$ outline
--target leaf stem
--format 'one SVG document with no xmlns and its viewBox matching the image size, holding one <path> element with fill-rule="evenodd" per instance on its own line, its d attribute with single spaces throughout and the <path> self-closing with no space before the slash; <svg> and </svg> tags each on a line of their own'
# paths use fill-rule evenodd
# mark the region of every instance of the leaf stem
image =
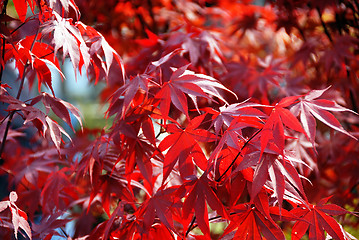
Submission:
<svg viewBox="0 0 359 240">
<path fill-rule="evenodd" d="M 196 221 L 196 216 L 193 216 L 192 220 L 186 232 L 185 236 L 186 238 L 190 231 L 191 231 L 196 227 L 198 226 L 196 225 L 194 225 L 195 219 Z"/>
<path fill-rule="evenodd" d="M 260 129 L 248 139 L 241 148 L 241 149 L 234 159 L 229 166 L 225 171 L 226 172 L 222 173 L 218 179 L 216 179 L 216 182 L 220 182 L 220 181 L 225 175 L 233 165 L 238 158 L 241 154 L 243 150 L 253 138 L 259 134 L 259 131 L 260 133 L 262 129 Z"/>
</svg>

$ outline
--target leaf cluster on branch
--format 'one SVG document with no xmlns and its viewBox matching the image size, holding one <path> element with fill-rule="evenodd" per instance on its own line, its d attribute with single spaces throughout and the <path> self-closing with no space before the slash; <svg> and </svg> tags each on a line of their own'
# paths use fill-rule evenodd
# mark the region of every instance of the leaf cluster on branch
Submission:
<svg viewBox="0 0 359 240">
<path fill-rule="evenodd" d="M 359 3 L 350 0 L 312 1 L 266 1 L 262 6 L 249 1 L 184 0 L 174 1 L 157 0 L 139 1 L 47 0 L 2 0 L 0 4 L 0 82 L 0 103 L 3 109 L 0 113 L 0 173 L 10 193 L 9 198 L 0 202 L 0 237 L 9 239 L 20 234 L 25 238 L 49 240 L 54 236 L 72 239 L 284 239 L 289 236 L 293 239 L 356 239 L 354 230 L 358 227 L 359 175 L 358 111 L 359 97 Z M 106 82 L 98 99 L 108 108 L 103 117 L 111 120 L 110 125 L 101 129 L 90 129 L 83 125 L 80 110 L 57 95 L 53 83 L 56 73 L 66 82 L 61 66 L 68 57 L 76 74 L 86 75 L 90 83 Z M 36 85 L 37 95 L 27 99 L 22 89 Z M 9 79 L 7 71 L 13 71 L 15 79 Z M 12 7 L 16 17 L 7 14 Z"/>
</svg>

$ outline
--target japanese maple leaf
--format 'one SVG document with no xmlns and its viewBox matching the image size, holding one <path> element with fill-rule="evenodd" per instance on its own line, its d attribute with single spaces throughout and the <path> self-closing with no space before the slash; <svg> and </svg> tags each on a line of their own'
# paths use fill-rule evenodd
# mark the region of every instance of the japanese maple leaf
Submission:
<svg viewBox="0 0 359 240">
<path fill-rule="evenodd" d="M 146 95 L 148 94 L 149 84 L 149 83 L 151 76 L 150 76 L 146 74 L 142 74 L 136 76 L 129 80 L 121 87 L 111 96 L 111 102 L 109 108 L 107 112 L 109 117 L 117 112 L 118 112 L 118 108 L 120 108 L 121 116 L 124 117 L 126 112 L 131 106 L 131 104 L 135 96 L 138 91 L 144 91 Z"/>
<path fill-rule="evenodd" d="M 67 206 L 66 202 L 72 201 L 77 198 L 77 193 L 74 187 L 69 180 L 69 177 L 65 174 L 66 168 L 62 168 L 62 169 L 54 172 L 48 175 L 46 183 L 42 190 L 41 195 L 41 203 L 43 207 L 43 211 L 49 214 L 55 209 L 64 210 Z"/>
<path fill-rule="evenodd" d="M 153 146 L 143 139 L 133 139 L 135 140 L 130 140 L 126 143 L 128 143 L 128 147 L 127 149 L 128 153 L 126 157 L 125 156 L 126 162 L 126 174 L 130 175 L 134 170 L 136 165 L 140 171 L 149 184 L 152 185 L 152 171 L 153 173 L 152 167 L 151 156 L 155 150 Z"/>
<path fill-rule="evenodd" d="M 324 230 L 332 237 L 335 239 L 343 240 L 350 239 L 339 223 L 331 216 L 336 215 L 341 215 L 351 213 L 337 205 L 333 204 L 325 204 L 329 199 L 330 197 L 323 199 L 319 201 L 317 205 L 310 205 L 309 208 L 303 207 L 298 207 L 290 211 L 294 215 L 304 220 L 304 221 L 298 220 L 294 225 L 292 229 L 292 236 L 291 234 L 293 240 L 298 240 L 302 238 L 309 228 L 309 239 L 325 239 Z"/>
<path fill-rule="evenodd" d="M 32 99 L 31 100 L 31 105 L 35 105 L 37 102 L 42 101 L 46 109 L 47 114 L 48 114 L 50 109 L 60 118 L 69 125 L 74 132 L 75 132 L 71 119 L 69 112 L 71 112 L 76 119 L 77 119 L 80 124 L 80 125 L 82 129 L 82 123 L 81 119 L 80 112 L 76 107 L 69 103 L 61 99 L 55 97 L 48 93 L 44 92 L 38 96 Z"/>
<path fill-rule="evenodd" d="M 304 135 L 296 134 L 298 135 L 294 135 L 294 139 L 291 139 L 286 146 L 286 150 L 287 150 L 291 151 L 295 158 L 300 159 L 301 159 L 306 163 L 304 164 L 296 164 L 300 172 L 300 173 L 304 175 L 304 172 L 313 171 L 313 170 L 317 173 L 319 172 L 318 167 L 315 161 L 313 156 L 314 152 L 312 148 L 312 144 Z M 308 170 L 309 171 L 304 171 L 304 166 L 306 166 Z"/>
<path fill-rule="evenodd" d="M 346 61 L 348 61 L 348 59 L 352 59 L 356 60 L 356 59 L 355 55 L 351 52 L 351 46 L 355 46 L 359 43 L 358 39 L 347 35 L 345 36 L 337 36 L 334 38 L 335 40 L 333 43 L 333 48 L 329 48 L 325 49 L 324 53 L 321 59 L 320 59 L 324 64 L 325 69 L 326 71 L 330 71 L 330 69 L 341 69 L 346 65 Z"/>
<path fill-rule="evenodd" d="M 167 127 L 167 131 L 172 133 L 162 140 L 158 148 L 162 151 L 168 150 L 165 156 L 163 170 L 163 184 L 173 169 L 176 163 L 179 162 L 179 171 L 183 179 L 188 176 L 193 175 L 194 169 L 194 165 L 192 161 L 196 162 L 195 163 L 200 169 L 205 170 L 207 166 L 207 159 L 203 152 L 199 142 L 212 142 L 216 140 L 216 136 L 212 133 L 206 130 L 202 129 L 198 129 L 199 126 L 204 119 L 205 115 L 200 115 L 192 120 L 189 124 L 184 130 L 180 128 L 173 124 L 169 124 Z"/>
<path fill-rule="evenodd" d="M 236 239 L 251 240 L 266 239 L 271 240 L 286 239 L 283 233 L 277 224 L 272 220 L 268 219 L 268 217 L 261 212 L 258 208 L 249 204 L 240 204 L 233 208 L 235 214 L 232 215 L 232 219 L 227 227 L 224 231 L 222 238 L 234 231 L 235 231 L 233 238 Z"/>
<path fill-rule="evenodd" d="M 38 89 L 40 93 L 41 87 L 43 83 L 50 89 L 53 94 L 55 94 L 53 89 L 52 86 L 52 79 L 53 77 L 49 67 L 50 66 L 58 72 L 62 78 L 66 78 L 65 77 L 59 68 L 54 64 L 50 61 L 46 59 L 43 59 L 35 57 L 32 63 L 32 66 L 36 73 L 38 81 Z"/>
<path fill-rule="evenodd" d="M 160 104 L 160 110 L 164 116 L 168 116 L 169 111 L 171 102 L 172 102 L 174 106 L 189 118 L 188 111 L 188 106 L 187 99 L 185 93 L 191 98 L 195 105 L 198 110 L 196 99 L 196 97 L 202 97 L 208 99 L 213 99 L 211 98 L 216 97 L 226 103 L 226 101 L 218 90 L 224 90 L 232 93 L 232 92 L 215 79 L 209 76 L 202 74 L 197 74 L 192 71 L 188 70 L 187 71 L 188 65 L 186 65 L 177 69 L 173 69 L 174 71 L 168 82 L 164 83 L 160 91 L 156 94 L 155 98 L 161 101 Z"/>
<path fill-rule="evenodd" d="M 75 25 L 79 30 L 83 36 L 91 38 L 87 42 L 92 43 L 89 49 L 89 53 L 91 57 L 91 62 L 98 66 L 94 66 L 96 75 L 96 84 L 99 76 L 97 69 L 99 66 L 105 73 L 106 80 L 110 72 L 110 68 L 116 64 L 120 68 L 122 76 L 122 80 L 125 81 L 125 71 L 123 62 L 120 56 L 109 44 L 106 40 L 103 35 L 90 26 L 88 26 L 78 20 Z"/>
<path fill-rule="evenodd" d="M 266 97 L 269 90 L 270 83 L 275 86 L 279 86 L 279 79 L 284 75 L 285 71 L 283 68 L 283 61 L 279 59 L 273 59 L 273 56 L 268 56 L 263 60 L 258 57 L 258 69 L 251 69 L 250 79 L 251 80 L 247 81 L 250 96 L 253 96 L 257 89 L 261 95 L 262 94 Z"/>
<path fill-rule="evenodd" d="M 168 229 L 164 224 L 158 223 L 154 223 L 151 227 L 148 232 L 144 233 L 142 223 L 135 218 L 129 218 L 128 216 L 128 220 L 126 217 L 122 222 L 122 226 L 111 233 L 111 237 L 122 240 L 132 239 L 135 240 L 142 240 L 165 239 L 175 239 L 175 238 L 172 232 L 168 230 Z"/>
<path fill-rule="evenodd" d="M 26 104 L 23 102 L 9 95 L 2 94 L 4 95 L 0 95 L 0 101 L 4 102 L 9 103 L 7 111 L 20 111 L 24 114 L 21 116 L 25 119 L 24 124 L 31 122 L 44 136 L 48 136 L 54 144 L 58 151 L 60 151 L 60 147 L 62 138 L 62 134 L 66 136 L 67 138 L 71 140 L 71 138 L 63 128 L 56 122 L 50 118 L 40 110 L 30 104 Z M 68 106 L 70 109 L 72 105 L 69 104 Z"/>
<path fill-rule="evenodd" d="M 273 195 L 277 197 L 280 211 L 282 207 L 283 198 L 291 201 L 296 202 L 306 203 L 307 200 L 302 183 L 301 178 L 302 177 L 297 171 L 294 164 L 294 161 L 301 164 L 304 162 L 300 159 L 296 159 L 285 154 L 283 159 L 277 159 L 269 166 L 268 171 L 269 176 L 273 190 Z M 256 185 L 256 170 L 253 185 Z"/>
<path fill-rule="evenodd" d="M 12 222 L 14 229 L 15 238 L 17 239 L 17 235 L 19 227 L 24 230 L 27 235 L 30 239 L 31 240 L 31 230 L 29 225 L 27 221 L 27 216 L 25 212 L 24 212 L 16 206 L 15 202 L 17 201 L 18 197 L 16 193 L 17 192 L 12 191 L 9 196 L 9 200 L 7 201 L 1 201 L 0 204 L 0 212 L 4 211 L 6 208 L 10 208 L 12 216 Z"/>
<path fill-rule="evenodd" d="M 14 179 L 17 184 L 24 179 L 30 183 L 34 186 L 38 186 L 39 182 L 39 174 L 44 173 L 48 174 L 56 170 L 55 164 L 60 163 L 59 160 L 54 159 L 56 152 L 55 148 L 50 149 L 46 149 L 46 151 L 39 151 L 33 154 L 29 154 L 27 157 L 28 161 L 24 161 L 25 165 L 20 165 L 13 170 L 16 174 Z"/>
<path fill-rule="evenodd" d="M 184 184 L 184 187 L 190 186 L 188 192 L 189 192 L 184 201 L 183 206 L 183 218 L 188 219 L 194 213 L 196 217 L 197 223 L 199 227 L 205 236 L 209 238 L 210 233 L 207 204 L 206 205 L 206 201 L 211 208 L 211 209 L 216 210 L 219 215 L 225 218 L 229 217 L 227 212 L 223 205 L 211 188 L 211 183 L 207 176 L 206 171 L 199 179 L 195 178 Z M 181 192 L 181 189 L 178 190 Z"/>
<path fill-rule="evenodd" d="M 34 5 L 34 0 L 13 0 L 14 6 L 17 13 L 21 22 L 25 22 L 26 18 L 27 9 L 28 9 L 27 5 L 29 5 L 31 9 L 31 11 L 34 11 L 35 3 Z"/>
<path fill-rule="evenodd" d="M 151 47 L 156 45 L 160 40 L 160 38 L 155 34 L 149 30 L 147 29 L 145 29 L 146 35 L 147 33 L 148 38 L 144 39 L 137 39 L 134 41 L 144 47 Z"/>
<path fill-rule="evenodd" d="M 317 47 L 320 42 L 321 41 L 317 38 L 309 38 L 303 43 L 299 50 L 297 50 L 293 56 L 292 65 L 293 66 L 295 66 L 297 63 L 302 62 L 304 66 L 307 66 L 307 62 L 312 58 L 312 54 L 315 54 L 316 50 Z"/>
<path fill-rule="evenodd" d="M 226 146 L 235 149 L 240 152 L 241 152 L 245 142 L 246 138 L 242 134 L 242 129 L 250 127 L 253 128 L 261 129 L 263 126 L 262 122 L 256 117 L 246 116 L 238 116 L 233 119 L 230 124 L 228 128 L 224 132 L 219 141 L 216 147 L 211 154 L 210 158 L 210 162 L 213 161 L 216 166 L 217 164 L 217 159 L 222 150 Z"/>
<path fill-rule="evenodd" d="M 284 127 L 294 130 L 301 133 L 305 133 L 305 132 L 297 118 L 288 110 L 289 109 L 284 108 L 294 103 L 301 96 L 293 96 L 284 98 L 278 103 L 273 107 L 272 111 L 267 120 L 261 132 L 261 154 L 263 153 L 268 144 L 271 139 L 275 145 L 276 145 L 280 154 L 282 154 L 285 146 L 285 140 Z"/>
<path fill-rule="evenodd" d="M 253 177 L 253 181 L 250 188 L 251 189 L 250 193 L 252 199 L 256 197 L 265 184 L 272 187 L 275 196 L 277 197 L 280 208 L 282 205 L 283 198 L 293 199 L 294 202 L 305 203 L 306 197 L 302 183 L 301 178 L 293 164 L 292 161 L 302 161 L 300 160 L 296 160 L 285 155 L 284 158 L 275 154 L 264 153 L 260 159 L 261 154 L 258 150 L 244 155 L 243 160 L 239 163 L 234 172 L 241 171 L 249 167 L 255 166 L 255 169 Z M 272 182 L 267 182 L 269 178 Z"/>
<path fill-rule="evenodd" d="M 164 189 L 164 185 L 158 189 L 156 193 L 143 203 L 137 214 L 139 218 L 143 217 L 144 227 L 148 232 L 153 224 L 156 216 L 160 219 L 160 220 L 167 228 L 172 230 L 173 232 L 177 232 L 174 227 L 173 216 L 171 209 L 176 207 L 174 203 L 174 199 L 175 197 L 174 193 L 178 187 L 172 187 Z M 177 207 L 179 207 L 178 203 Z"/>
<path fill-rule="evenodd" d="M 212 76 L 213 70 L 212 61 L 218 64 L 225 71 L 226 71 L 223 65 L 222 61 L 222 57 L 223 55 L 218 43 L 219 41 L 218 37 L 208 31 L 202 31 L 199 35 L 198 37 L 200 41 L 200 45 L 198 49 L 200 49 L 199 55 L 197 57 L 203 61 L 203 56 L 207 56 L 206 52 L 208 51 L 209 53 L 209 62 L 208 60 L 203 62 L 203 63 L 206 67 L 208 65 L 209 70 Z M 193 51 L 196 55 L 196 52 L 192 47 L 192 53 Z M 206 49 L 203 49 L 203 46 L 206 46 Z M 192 55 L 191 57 L 191 62 L 192 60 Z M 190 54 L 191 56 L 191 51 Z"/>
<path fill-rule="evenodd" d="M 24 137 L 26 136 L 25 132 L 22 131 L 17 129 L 17 130 L 12 129 L 8 129 L 7 137 L 6 141 L 16 142 L 16 138 L 20 137 Z M 6 132 L 6 124 L 1 124 L 0 127 L 0 136 L 4 136 L 5 130 Z M 2 139 L 0 139 L 0 144 L 2 141 Z M 0 120 L 3 121 L 3 118 Z"/>
<path fill-rule="evenodd" d="M 104 209 L 108 216 L 111 216 L 110 211 L 111 200 L 114 195 L 120 199 L 130 202 L 134 199 L 132 191 L 128 187 L 128 182 L 122 175 L 115 173 L 110 174 L 101 175 L 96 182 L 93 183 L 93 190 L 90 197 L 89 204 L 87 211 L 91 210 L 90 209 L 91 205 L 97 196 L 101 196 L 101 202 Z M 134 184 L 135 181 L 131 180 L 131 184 Z"/>
<path fill-rule="evenodd" d="M 19 77 L 21 78 L 27 63 L 30 65 L 32 70 L 35 71 L 38 78 L 38 89 L 40 93 L 41 84 L 45 84 L 54 93 L 52 86 L 52 74 L 49 68 L 50 67 L 58 72 L 62 78 L 65 78 L 60 68 L 59 63 L 57 58 L 54 58 L 53 49 L 52 47 L 45 43 L 38 42 L 38 39 L 42 36 L 38 33 L 37 35 L 29 36 L 18 41 L 11 49 L 11 51 L 8 51 L 6 57 L 8 60 L 12 58 L 16 59 L 16 65 L 19 70 Z M 32 87 L 35 80 L 32 76 L 28 78 L 30 87 Z"/>
<path fill-rule="evenodd" d="M 218 135 L 224 124 L 225 127 L 229 127 L 232 121 L 236 116 L 261 117 L 267 117 L 264 113 L 254 107 L 262 107 L 266 105 L 248 102 L 250 100 L 248 99 L 244 101 L 240 103 L 233 104 L 221 106 L 218 111 L 217 111 L 212 108 L 204 108 L 205 111 L 211 114 L 213 114 L 212 119 L 212 124 L 210 125 L 214 126 L 215 131 L 216 135 Z"/>
<path fill-rule="evenodd" d="M 90 58 L 89 49 L 86 44 L 81 34 L 80 30 L 71 23 L 71 19 L 67 19 L 63 18 L 58 14 L 54 11 L 54 19 L 46 22 L 41 26 L 43 27 L 42 32 L 44 35 L 48 34 L 53 33 L 52 43 L 54 46 L 54 56 L 60 48 L 62 48 L 63 56 L 63 60 L 68 54 L 75 70 L 75 73 L 78 68 L 81 71 L 83 65 L 87 70 L 90 63 Z"/>
<path fill-rule="evenodd" d="M 309 139 L 312 143 L 313 147 L 315 147 L 314 140 L 315 142 L 316 128 L 316 123 L 315 118 L 327 125 L 329 127 L 356 139 L 356 138 L 349 133 L 344 129 L 336 118 L 329 111 L 335 112 L 339 112 L 348 111 L 357 114 L 351 110 L 341 106 L 334 102 L 326 99 L 318 99 L 323 93 L 329 89 L 329 87 L 322 90 L 313 90 L 306 94 L 304 98 L 300 100 L 300 102 L 296 104 L 291 108 L 291 112 L 296 116 L 300 115 L 300 119 L 304 129 Z"/>
<path fill-rule="evenodd" d="M 76 15 L 77 19 L 78 18 L 80 13 L 78 8 L 74 0 L 58 0 L 60 1 L 54 0 L 45 0 L 48 4 L 50 8 L 56 11 L 60 14 L 65 13 L 67 14 L 69 12 L 70 8 L 70 7 L 75 11 Z"/>
<path fill-rule="evenodd" d="M 183 53 L 188 53 L 190 62 L 194 66 L 202 65 L 209 69 L 212 76 L 213 70 L 213 62 L 218 64 L 218 66 L 222 67 L 225 72 L 222 61 L 222 53 L 219 47 L 218 38 L 212 32 L 200 30 L 193 27 L 189 29 L 190 33 L 177 32 L 173 32 L 165 43 L 165 48 L 170 50 L 180 48 L 183 50 Z M 186 10 L 189 9 L 187 5 Z"/>
<path fill-rule="evenodd" d="M 32 227 L 34 232 L 34 237 L 36 238 L 45 239 L 49 239 L 45 236 L 52 235 L 57 235 L 56 229 L 64 226 L 70 221 L 72 220 L 68 219 L 64 219 L 60 217 L 66 214 L 62 211 L 56 210 L 50 213 L 52 214 L 46 216 L 46 215 L 41 218 L 41 222 L 38 224 L 33 223 Z"/>
</svg>

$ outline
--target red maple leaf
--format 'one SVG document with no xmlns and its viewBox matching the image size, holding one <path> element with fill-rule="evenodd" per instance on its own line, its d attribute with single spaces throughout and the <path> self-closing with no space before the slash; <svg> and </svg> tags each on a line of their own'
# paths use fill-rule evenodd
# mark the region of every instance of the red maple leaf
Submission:
<svg viewBox="0 0 359 240">
<path fill-rule="evenodd" d="M 227 212 L 223 205 L 214 192 L 211 187 L 211 183 L 207 176 L 206 172 L 199 178 L 193 177 L 193 179 L 186 182 L 184 184 L 178 191 L 180 195 L 184 188 L 188 188 L 188 194 L 185 199 L 183 205 L 182 212 L 183 210 L 183 218 L 187 220 L 192 216 L 194 212 L 198 226 L 206 237 L 209 238 L 210 234 L 209 222 L 208 215 L 208 211 L 206 201 L 212 210 L 216 210 L 219 215 L 225 218 L 229 217 Z"/>
<path fill-rule="evenodd" d="M 276 150 L 280 154 L 282 154 L 284 149 L 285 143 L 285 137 L 284 126 L 295 131 L 306 134 L 297 118 L 287 109 L 285 108 L 294 103 L 301 96 L 293 96 L 284 98 L 277 104 L 273 107 L 272 111 L 263 128 L 261 132 L 261 154 L 263 153 L 268 144 L 270 140 L 277 146 Z"/>
<path fill-rule="evenodd" d="M 223 90 L 231 92 L 215 79 L 209 76 L 202 74 L 197 74 L 192 71 L 188 70 L 187 71 L 188 65 L 182 67 L 174 70 L 170 79 L 168 82 L 164 83 L 160 91 L 156 94 L 155 98 L 160 101 L 160 110 L 164 116 L 168 116 L 171 101 L 174 106 L 189 118 L 188 111 L 188 106 L 187 99 L 185 93 L 191 98 L 195 105 L 198 110 L 196 99 L 196 97 L 202 97 L 208 99 L 212 99 L 214 96 L 226 103 L 226 101 L 218 90 Z"/>
<path fill-rule="evenodd" d="M 329 89 L 329 87 L 322 90 L 313 90 L 306 94 L 305 97 L 292 107 L 291 110 L 294 114 L 296 116 L 300 115 L 300 119 L 304 129 L 309 139 L 315 148 L 314 140 L 315 142 L 316 128 L 316 123 L 315 118 L 322 122 L 328 126 L 351 137 L 356 138 L 349 133 L 341 126 L 340 122 L 336 119 L 334 115 L 328 111 L 339 112 L 348 111 L 357 114 L 351 110 L 346 108 L 339 105 L 333 101 L 325 99 L 318 99 L 323 93 Z"/>
<path fill-rule="evenodd" d="M 173 124 L 167 125 L 166 130 L 173 133 L 162 140 L 158 148 L 162 152 L 168 149 L 167 153 L 165 155 L 163 170 L 163 183 L 165 181 L 174 167 L 177 162 L 179 163 L 179 171 L 182 178 L 189 176 L 194 174 L 195 166 L 192 161 L 196 162 L 195 163 L 200 169 L 205 170 L 207 166 L 207 159 L 203 152 L 199 142 L 212 142 L 217 139 L 215 135 L 208 131 L 203 129 L 198 129 L 199 125 L 203 120 L 205 115 L 201 115 L 193 119 L 188 126 L 184 130 Z"/>
<path fill-rule="evenodd" d="M 238 205 L 233 208 L 233 213 L 231 216 L 232 218 L 229 224 L 223 233 L 222 238 L 228 237 L 228 235 L 236 239 L 244 239 L 248 240 L 253 239 L 267 239 L 269 240 L 286 239 L 283 233 L 277 224 L 273 220 L 270 215 L 270 211 L 268 203 L 268 198 L 266 194 L 262 192 L 253 205 L 247 203 Z"/>
<path fill-rule="evenodd" d="M 301 219 L 295 223 L 292 229 L 292 239 L 297 240 L 301 239 L 308 229 L 309 227 L 309 239 L 325 239 L 324 230 L 333 238 L 343 240 L 350 239 L 347 234 L 341 226 L 332 216 L 335 215 L 341 215 L 346 214 L 350 212 L 334 204 L 325 204 L 329 199 L 330 197 L 322 199 L 317 205 L 310 205 L 309 208 L 303 207 L 298 207 L 292 210 L 291 209 L 291 213 Z"/>
</svg>

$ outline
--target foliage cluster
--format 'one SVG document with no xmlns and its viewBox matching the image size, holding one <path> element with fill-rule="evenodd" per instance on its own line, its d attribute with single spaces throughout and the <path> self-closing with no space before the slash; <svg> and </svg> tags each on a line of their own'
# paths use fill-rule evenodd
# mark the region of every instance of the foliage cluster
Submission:
<svg viewBox="0 0 359 240">
<path fill-rule="evenodd" d="M 304 1 L 287 0 L 267 1 L 262 7 L 249 1 L 181 0 L 177 1 L 157 0 L 140 1 L 56 0 L 12 0 L 17 16 L 12 18 L 7 12 L 11 2 L 1 0 L 0 5 L 0 54 L 1 104 L 4 109 L 0 117 L 0 174 L 8 183 L 9 198 L 0 202 L 1 221 L 0 234 L 3 239 L 19 238 L 19 234 L 25 238 L 48 240 L 55 236 L 71 239 L 285 239 L 285 231 L 294 240 L 307 236 L 311 239 L 356 239 L 342 226 L 358 227 L 359 175 L 359 119 L 357 115 L 359 103 L 359 4 L 356 0 Z M 70 59 L 74 70 L 86 75 L 91 83 L 107 82 L 99 98 L 108 108 L 104 118 L 113 118 L 111 124 L 101 129 L 83 128 L 81 113 L 75 106 L 56 96 L 51 82 L 56 72 L 65 80 L 60 65 L 66 58 Z M 28 100 L 23 93 L 24 85 L 38 89 L 38 95 Z M 6 79 L 5 71 L 14 70 L 18 79 Z M 66 226 L 73 226 L 74 232 L 68 232 Z"/>
</svg>

